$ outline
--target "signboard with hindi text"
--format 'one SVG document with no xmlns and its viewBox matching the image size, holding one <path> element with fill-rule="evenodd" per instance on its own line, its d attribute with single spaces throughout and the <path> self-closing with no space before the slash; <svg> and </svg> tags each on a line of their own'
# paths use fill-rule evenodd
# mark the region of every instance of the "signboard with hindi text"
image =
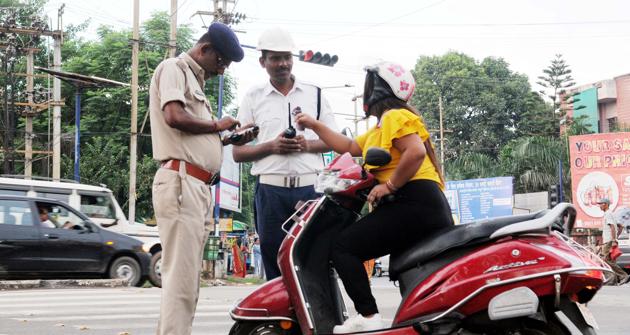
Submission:
<svg viewBox="0 0 630 335">
<path fill-rule="evenodd" d="M 502 216 L 512 215 L 513 177 L 497 177 L 493 178 L 473 179 L 468 180 L 452 181 L 447 182 L 445 194 L 450 206 L 456 224 L 461 223 L 468 223 L 477 220 Z"/>
</svg>

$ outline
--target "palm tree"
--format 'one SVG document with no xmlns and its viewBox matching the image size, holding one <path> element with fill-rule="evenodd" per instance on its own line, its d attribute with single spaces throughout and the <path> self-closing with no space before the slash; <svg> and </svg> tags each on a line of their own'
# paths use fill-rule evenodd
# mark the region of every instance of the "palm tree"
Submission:
<svg viewBox="0 0 630 335">
<path fill-rule="evenodd" d="M 515 140 L 506 145 L 502 150 L 499 159 L 502 167 L 506 173 L 515 177 L 517 192 L 526 192 L 547 191 L 550 185 L 558 183 L 558 161 L 562 162 L 563 166 L 563 171 L 568 171 L 568 163 L 564 143 L 560 140 L 552 138 L 536 136 L 524 137 Z M 563 185 L 568 185 L 568 179 L 565 175 L 563 179 Z"/>
<path fill-rule="evenodd" d="M 474 152 L 469 152 L 447 163 L 445 167 L 447 176 L 449 180 L 458 180 L 482 178 L 486 178 L 500 176 L 502 175 L 502 170 L 497 160 L 485 154 Z"/>
</svg>

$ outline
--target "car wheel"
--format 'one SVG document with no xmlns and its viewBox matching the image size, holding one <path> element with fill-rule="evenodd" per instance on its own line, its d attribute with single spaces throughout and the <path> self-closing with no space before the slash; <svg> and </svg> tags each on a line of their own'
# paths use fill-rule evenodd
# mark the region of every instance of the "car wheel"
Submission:
<svg viewBox="0 0 630 335">
<path fill-rule="evenodd" d="M 123 256 L 115 259 L 112 263 L 110 267 L 109 274 L 110 279 L 125 279 L 128 283 L 129 286 L 136 286 L 140 284 L 141 278 L 141 269 L 139 263 L 134 259 L 127 256 Z"/>
<path fill-rule="evenodd" d="M 162 287 L 161 282 L 162 284 L 161 277 L 161 262 L 162 264 L 161 255 L 162 251 L 159 251 L 152 255 L 150 264 L 149 279 L 152 284 L 153 285 L 157 287 Z"/>
</svg>

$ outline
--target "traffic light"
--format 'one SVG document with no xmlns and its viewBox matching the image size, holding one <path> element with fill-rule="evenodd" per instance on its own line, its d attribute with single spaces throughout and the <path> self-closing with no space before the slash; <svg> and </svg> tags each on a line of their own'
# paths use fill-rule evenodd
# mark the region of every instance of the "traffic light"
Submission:
<svg viewBox="0 0 630 335">
<path fill-rule="evenodd" d="M 333 66 L 337 63 L 338 59 L 337 55 L 331 55 L 327 53 L 322 54 L 320 51 L 315 52 L 311 50 L 300 50 L 299 55 L 299 60 L 302 61 L 316 64 L 329 66 Z"/>
<path fill-rule="evenodd" d="M 559 202 L 559 186 L 555 184 L 549 186 L 548 197 L 549 208 L 552 208 L 556 206 Z"/>
</svg>

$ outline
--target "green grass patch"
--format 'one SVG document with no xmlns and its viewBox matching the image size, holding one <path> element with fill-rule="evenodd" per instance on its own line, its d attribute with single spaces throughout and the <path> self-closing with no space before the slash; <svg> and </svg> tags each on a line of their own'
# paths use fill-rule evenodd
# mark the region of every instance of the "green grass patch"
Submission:
<svg viewBox="0 0 630 335">
<path fill-rule="evenodd" d="M 228 277 L 223 280 L 227 282 L 225 283 L 243 284 L 248 285 L 257 285 L 262 284 L 266 281 L 264 279 L 252 277 L 241 278 L 239 277 L 228 276 Z"/>
</svg>

